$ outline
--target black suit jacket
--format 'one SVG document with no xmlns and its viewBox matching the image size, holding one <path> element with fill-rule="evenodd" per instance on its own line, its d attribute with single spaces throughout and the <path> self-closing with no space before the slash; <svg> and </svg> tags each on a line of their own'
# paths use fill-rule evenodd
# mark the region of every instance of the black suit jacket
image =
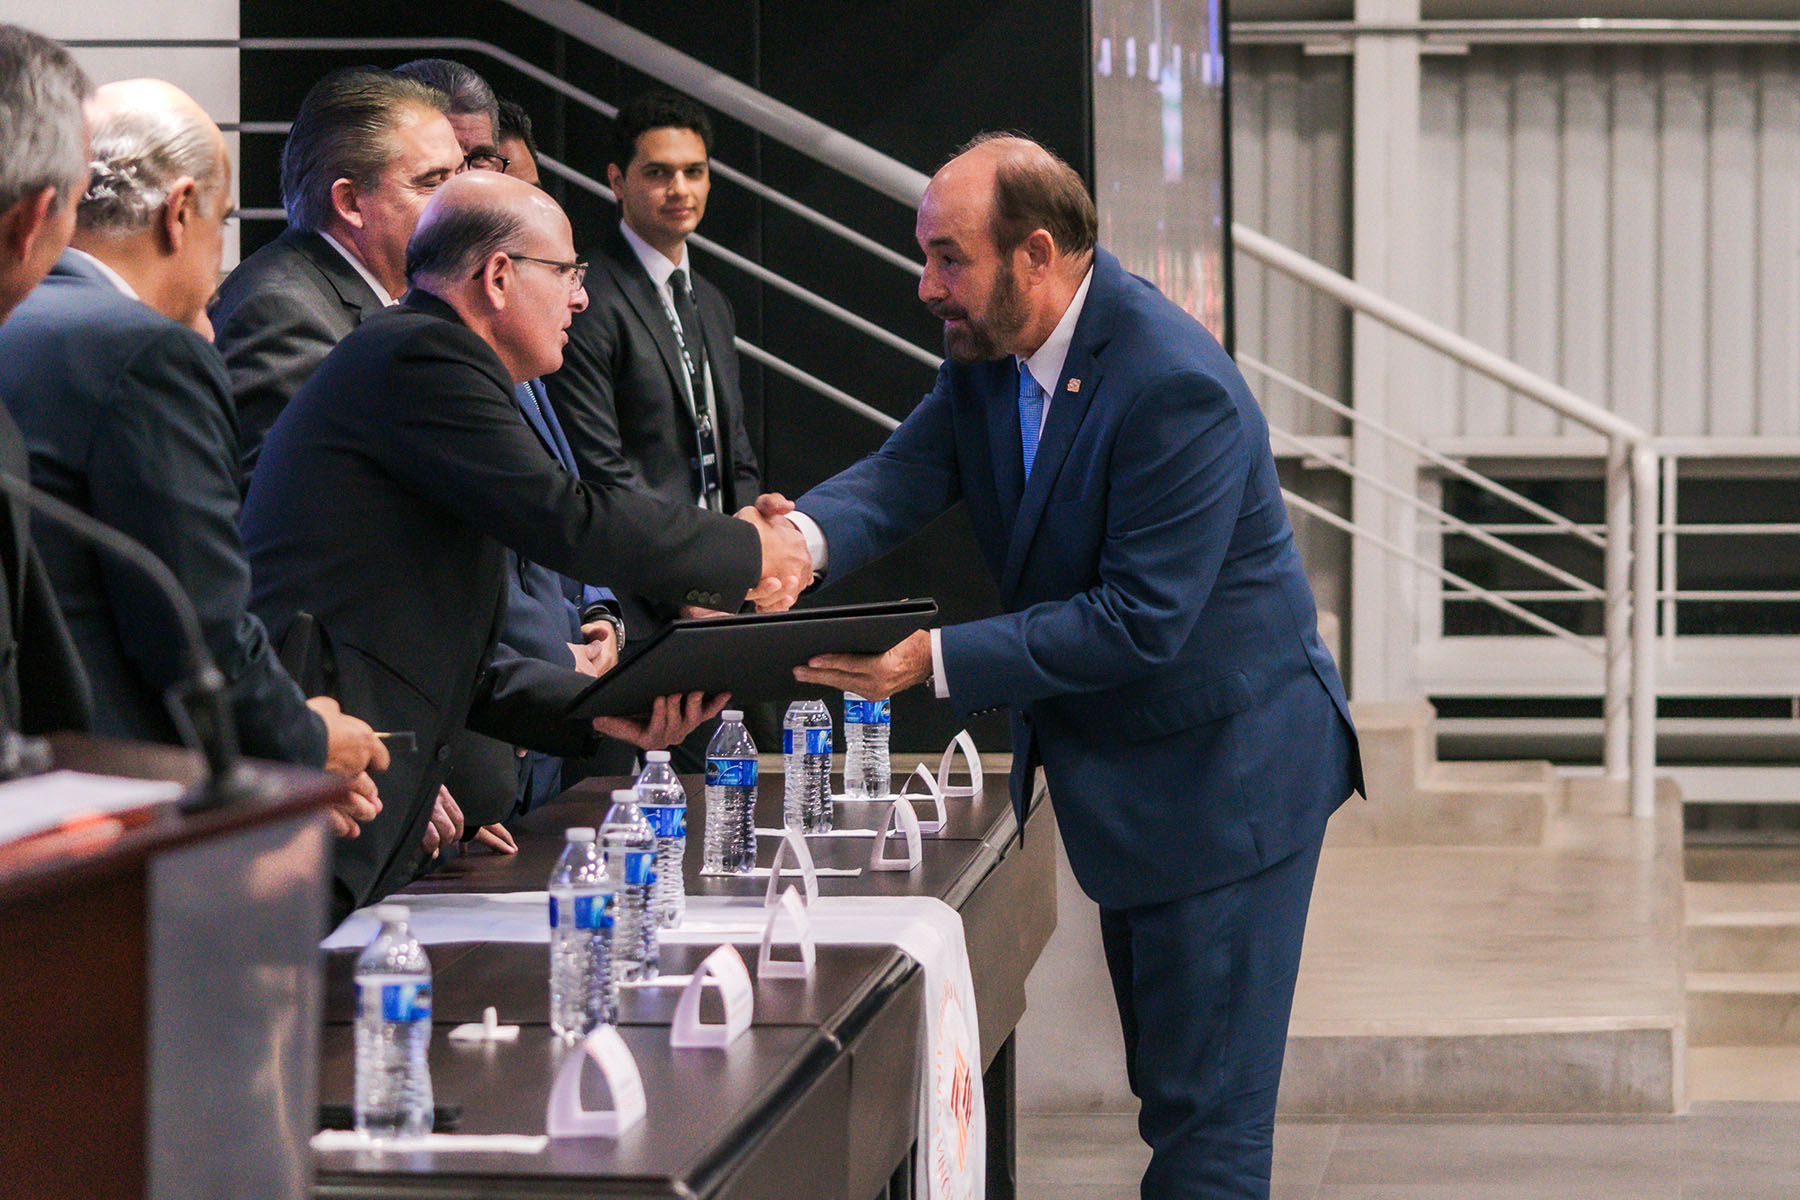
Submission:
<svg viewBox="0 0 1800 1200">
<path fill-rule="evenodd" d="M 580 475 L 590 482 L 616 484 L 693 507 L 695 428 L 681 385 L 682 358 L 669 318 L 650 277 L 616 225 L 590 259 L 587 309 L 573 318 L 562 369 L 544 379 L 546 390 L 574 454 Z M 721 291 L 690 269 L 711 372 L 718 418 L 721 488 L 725 512 L 753 503 L 760 489 L 760 470 L 745 427 L 733 314 Z M 673 608 L 618 588 L 631 637 L 643 637 L 674 616 Z"/>
<path fill-rule="evenodd" d="M 255 466 L 262 442 L 277 417 L 337 343 L 368 316 L 383 309 L 382 301 L 342 255 L 317 233 L 291 229 L 244 260 L 225 280 L 209 307 L 217 347 L 225 361 L 238 414 L 241 469 L 246 478 Z"/>
<path fill-rule="evenodd" d="M 242 748 L 253 756 L 311 765 L 324 763 L 325 727 L 275 657 L 261 622 L 247 611 L 250 577 L 238 530 L 236 435 L 224 371 L 216 352 L 202 337 L 121 292 L 71 251 L 0 329 L 0 397 L 24 432 L 37 485 L 137 540 L 168 565 L 196 607 L 207 646 L 231 686 Z M 97 699 L 95 729 L 122 737 L 175 743 L 179 736 L 163 700 L 168 687 L 188 679 L 190 668 L 167 601 L 138 570 L 41 521 L 37 538 Z"/>
<path fill-rule="evenodd" d="M 762 559 L 756 531 L 742 522 L 579 480 L 551 458 L 516 408 L 508 373 L 490 347 L 433 296 L 414 292 L 403 305 L 373 317 L 340 343 L 271 429 L 244 507 L 244 532 L 255 573 L 254 606 L 280 640 L 311 617 L 320 634 L 319 685 L 382 729 L 415 731 L 419 749 L 398 755 L 381 782 L 385 810 L 337 853 L 338 906 L 365 903 L 408 881 L 422 861 L 419 840 L 449 754 L 450 735 L 465 724 L 502 741 L 565 756 L 590 752 L 594 735 L 568 711 L 588 680 L 572 671 L 526 657 L 493 658 L 504 598 L 505 547 L 552 570 L 586 582 L 623 581 L 665 601 L 735 608 L 758 579 Z"/>
<path fill-rule="evenodd" d="M 38 735 L 65 729 L 86 730 L 92 722 L 91 695 L 74 644 L 58 609 L 50 580 L 32 538 L 29 508 L 0 493 L 0 729 Z M 28 454 L 18 428 L 4 410 L 0 410 L 0 472 L 22 481 L 30 481 Z"/>
</svg>

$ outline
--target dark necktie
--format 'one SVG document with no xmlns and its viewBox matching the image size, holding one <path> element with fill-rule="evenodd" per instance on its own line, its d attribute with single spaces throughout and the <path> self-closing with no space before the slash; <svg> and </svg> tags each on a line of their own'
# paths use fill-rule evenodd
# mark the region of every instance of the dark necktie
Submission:
<svg viewBox="0 0 1800 1200">
<path fill-rule="evenodd" d="M 721 508 L 719 458 L 704 381 L 705 346 L 701 332 L 700 321 L 687 273 L 678 269 L 670 278 L 671 289 L 684 365 L 689 377 L 689 393 L 696 430 L 696 454 L 693 461 L 698 496 L 706 506 L 717 510 Z"/>
<path fill-rule="evenodd" d="M 676 271 L 670 279 L 674 307 L 679 323 L 684 363 L 690 377 L 691 393 L 697 415 L 703 420 L 705 407 L 702 367 L 705 351 L 699 316 L 686 271 Z"/>
</svg>

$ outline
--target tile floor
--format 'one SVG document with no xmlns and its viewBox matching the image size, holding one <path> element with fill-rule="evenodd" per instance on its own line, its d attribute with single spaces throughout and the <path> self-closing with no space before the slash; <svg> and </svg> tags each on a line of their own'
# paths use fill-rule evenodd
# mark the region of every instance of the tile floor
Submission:
<svg viewBox="0 0 1800 1200">
<path fill-rule="evenodd" d="M 1511 1118 L 1340 1120 L 1325 1118 L 1278 1122 L 1271 1200 L 1793 1200 L 1800 1195 L 1800 1104 L 1696 1104 L 1685 1116 L 1633 1118 Z M 1021 1115 L 1018 1195 L 1038 1200 L 1133 1200 L 1147 1155 L 1130 1116 Z"/>
</svg>

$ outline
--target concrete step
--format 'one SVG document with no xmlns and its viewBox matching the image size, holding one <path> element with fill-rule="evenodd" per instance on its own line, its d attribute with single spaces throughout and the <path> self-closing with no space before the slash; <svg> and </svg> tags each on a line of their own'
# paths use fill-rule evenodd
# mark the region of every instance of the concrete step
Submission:
<svg viewBox="0 0 1800 1200">
<path fill-rule="evenodd" d="M 1691 970 L 1686 974 L 1688 1041 L 1692 1046 L 1771 1045 L 1800 1046 L 1800 971 L 1741 972 Z"/>
<path fill-rule="evenodd" d="M 1688 969 L 1705 972 L 1745 973 L 1800 972 L 1800 922 L 1790 918 L 1709 923 L 1690 923 L 1686 933 Z"/>
<path fill-rule="evenodd" d="M 1723 1102 L 1800 1103 L 1800 1046 L 1733 1045 L 1725 1046 L 1690 1047 L 1685 1058 L 1689 1103 Z"/>
<path fill-rule="evenodd" d="M 1518 790 L 1508 787 L 1448 787 L 1427 783 L 1402 796 L 1381 795 L 1379 799 L 1352 800 L 1337 812 L 1327 829 L 1326 845 L 1335 846 L 1420 845 L 1453 846 L 1541 846 L 1553 804 L 1542 788 Z"/>
</svg>

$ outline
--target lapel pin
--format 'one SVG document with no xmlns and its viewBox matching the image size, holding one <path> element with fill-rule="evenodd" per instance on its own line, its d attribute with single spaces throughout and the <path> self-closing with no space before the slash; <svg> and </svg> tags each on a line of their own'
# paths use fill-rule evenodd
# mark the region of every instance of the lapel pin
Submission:
<svg viewBox="0 0 1800 1200">
<path fill-rule="evenodd" d="M 1080 392 L 1081 381 L 1077 378 L 1072 378 L 1067 381 L 1066 391 L 1073 394 Z"/>
</svg>

